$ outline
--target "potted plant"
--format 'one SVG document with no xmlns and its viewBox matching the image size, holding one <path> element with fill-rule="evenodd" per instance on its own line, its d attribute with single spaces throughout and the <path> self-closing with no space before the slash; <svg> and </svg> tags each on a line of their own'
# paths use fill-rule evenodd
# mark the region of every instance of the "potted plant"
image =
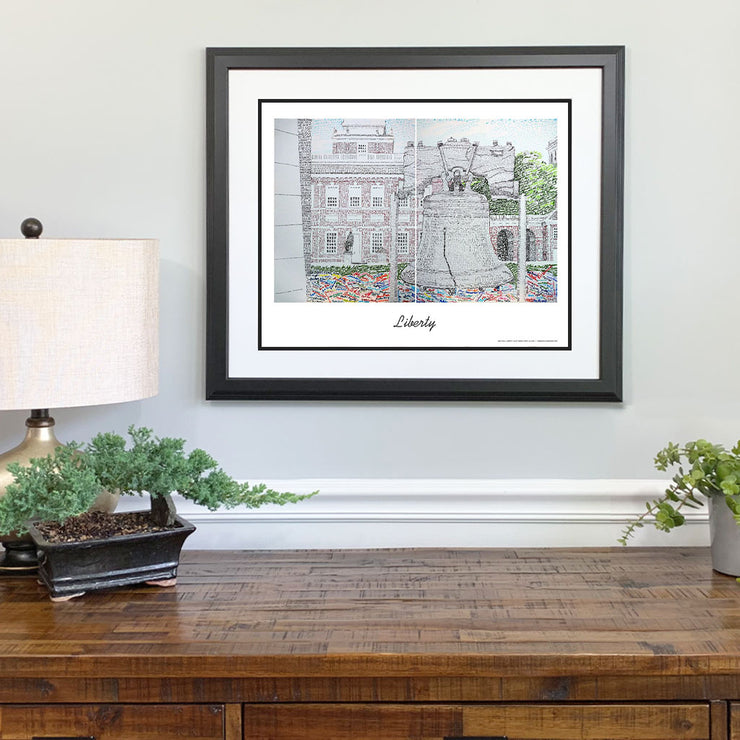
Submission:
<svg viewBox="0 0 740 740">
<path fill-rule="evenodd" d="M 684 509 L 703 507 L 704 499 L 708 500 L 712 563 L 715 570 L 729 575 L 740 576 L 740 497 L 740 441 L 729 451 L 723 446 L 701 439 L 681 445 L 670 443 L 656 454 L 654 464 L 659 471 L 667 471 L 670 467 L 677 466 L 677 470 L 663 496 L 646 503 L 646 511 L 626 525 L 619 542 L 625 546 L 629 538 L 650 519 L 657 529 L 668 532 L 685 523 Z"/>
<path fill-rule="evenodd" d="M 0 501 L 0 535 L 27 530 L 36 544 L 39 561 L 38 577 L 49 589 L 53 600 L 69 599 L 90 590 L 143 582 L 164 586 L 174 584 L 182 545 L 196 527 L 177 515 L 171 493 L 175 492 L 211 510 L 242 505 L 252 508 L 271 503 L 280 505 L 304 499 L 316 494 L 297 495 L 270 490 L 264 484 L 252 485 L 236 481 L 219 468 L 215 460 L 200 448 L 185 453 L 185 440 L 155 437 L 150 429 L 129 427 L 130 445 L 119 434 L 100 433 L 84 448 L 75 443 L 58 447 L 53 455 L 32 460 L 28 466 L 8 465 L 15 478 Z M 110 514 L 89 509 L 102 490 L 149 496 L 151 506 L 147 511 Z"/>
</svg>

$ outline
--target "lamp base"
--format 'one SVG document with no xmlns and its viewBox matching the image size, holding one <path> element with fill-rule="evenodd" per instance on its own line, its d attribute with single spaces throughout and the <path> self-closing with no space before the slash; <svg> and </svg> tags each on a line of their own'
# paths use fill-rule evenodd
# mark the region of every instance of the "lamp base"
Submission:
<svg viewBox="0 0 740 740">
<path fill-rule="evenodd" d="M 5 550 L 0 561 L 0 575 L 4 576 L 21 575 L 27 575 L 36 573 L 38 564 L 35 544 L 32 541 L 28 542 L 21 540 L 13 542 L 7 540 L 2 543 Z"/>
<path fill-rule="evenodd" d="M 45 408 L 31 411 L 31 416 L 25 420 L 26 432 L 25 437 L 18 446 L 0 455 L 0 497 L 4 496 L 6 488 L 13 482 L 13 476 L 7 469 L 7 465 L 11 462 L 16 462 L 26 466 L 32 458 L 38 458 L 53 454 L 56 448 L 62 444 L 56 437 L 54 433 L 54 420 Z"/>
</svg>

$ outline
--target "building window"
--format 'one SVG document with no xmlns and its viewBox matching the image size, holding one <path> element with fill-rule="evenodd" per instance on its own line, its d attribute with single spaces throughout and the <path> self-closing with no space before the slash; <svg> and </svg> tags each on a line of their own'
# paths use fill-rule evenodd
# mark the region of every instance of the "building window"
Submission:
<svg viewBox="0 0 740 740">
<path fill-rule="evenodd" d="M 339 202 L 339 190 L 338 186 L 327 186 L 326 191 L 326 208 L 338 208 Z"/>
<path fill-rule="evenodd" d="M 338 236 L 337 232 L 327 232 L 325 236 L 325 254 L 336 255 L 338 252 Z"/>
<path fill-rule="evenodd" d="M 403 208 L 407 208 L 409 205 L 409 200 L 408 195 L 404 195 L 399 197 L 399 207 Z"/>
<path fill-rule="evenodd" d="M 371 204 L 373 208 L 380 208 L 384 206 L 384 185 L 373 185 L 371 189 Z"/>
<path fill-rule="evenodd" d="M 358 154 L 363 155 L 367 155 L 368 148 L 366 143 L 358 143 L 357 146 L 357 150 Z"/>
<path fill-rule="evenodd" d="M 377 254 L 383 253 L 383 236 L 382 232 L 373 232 L 371 236 L 371 249 L 372 253 Z"/>
<path fill-rule="evenodd" d="M 397 235 L 397 254 L 409 254 L 409 236 L 408 232 L 398 232 Z"/>
<path fill-rule="evenodd" d="M 361 186 L 349 186 L 349 207 L 360 207 L 361 203 Z"/>
<path fill-rule="evenodd" d="M 553 242 L 557 242 L 558 238 L 558 228 L 555 224 L 552 228 L 552 238 Z"/>
</svg>

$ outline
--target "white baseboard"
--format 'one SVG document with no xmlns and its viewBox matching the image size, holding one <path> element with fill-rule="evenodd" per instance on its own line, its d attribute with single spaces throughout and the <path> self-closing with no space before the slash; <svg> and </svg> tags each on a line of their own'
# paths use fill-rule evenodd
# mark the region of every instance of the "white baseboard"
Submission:
<svg viewBox="0 0 740 740">
<path fill-rule="evenodd" d="M 289 549 L 324 548 L 443 547 L 594 547 L 615 546 L 626 521 L 643 511 L 645 501 L 661 495 L 667 485 L 665 480 L 566 480 L 518 479 L 514 480 L 418 479 L 296 479 L 264 481 L 273 489 L 304 493 L 319 489 L 319 496 L 294 505 L 210 512 L 187 501 L 176 500 L 179 512 L 199 528 L 185 543 L 188 549 Z M 687 525 L 667 535 L 648 526 L 638 531 L 633 544 L 675 546 L 708 545 L 709 539 L 706 508 L 687 513 Z M 119 509 L 142 508 L 141 498 L 123 499 Z"/>
</svg>

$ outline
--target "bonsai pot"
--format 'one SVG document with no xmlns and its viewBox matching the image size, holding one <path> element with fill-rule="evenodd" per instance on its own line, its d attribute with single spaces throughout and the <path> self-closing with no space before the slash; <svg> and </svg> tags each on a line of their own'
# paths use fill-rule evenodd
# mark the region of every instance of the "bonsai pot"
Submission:
<svg viewBox="0 0 740 740">
<path fill-rule="evenodd" d="M 733 514 L 726 504 L 723 496 L 714 495 L 708 497 L 712 566 L 714 570 L 727 575 L 740 576 L 740 527 L 735 521 Z"/>
<path fill-rule="evenodd" d="M 181 551 L 185 539 L 195 530 L 195 526 L 178 516 L 174 527 L 166 530 L 129 534 L 101 539 L 93 539 L 76 542 L 50 543 L 37 529 L 38 522 L 29 522 L 28 531 L 35 544 L 38 558 L 38 578 L 49 590 L 52 600 L 66 600 L 83 594 L 88 591 L 141 583 L 164 586 L 174 585 Z"/>
</svg>

